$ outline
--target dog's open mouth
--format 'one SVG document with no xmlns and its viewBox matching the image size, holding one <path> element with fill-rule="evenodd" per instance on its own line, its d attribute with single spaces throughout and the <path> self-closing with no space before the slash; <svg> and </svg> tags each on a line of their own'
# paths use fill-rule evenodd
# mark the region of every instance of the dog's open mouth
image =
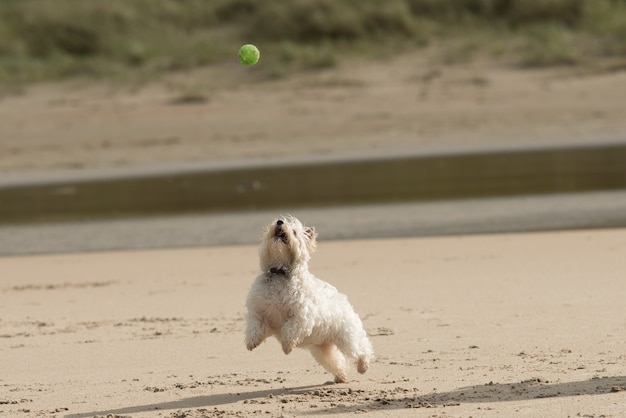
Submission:
<svg viewBox="0 0 626 418">
<path fill-rule="evenodd" d="M 279 227 L 278 226 L 275 230 L 274 237 L 275 239 L 280 240 L 284 243 L 287 244 L 288 240 L 286 232 L 281 228 Z"/>
</svg>

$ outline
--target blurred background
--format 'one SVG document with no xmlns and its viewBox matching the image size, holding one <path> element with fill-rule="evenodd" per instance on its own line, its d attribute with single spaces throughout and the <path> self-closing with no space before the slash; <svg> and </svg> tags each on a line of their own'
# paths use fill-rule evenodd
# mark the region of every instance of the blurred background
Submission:
<svg viewBox="0 0 626 418">
<path fill-rule="evenodd" d="M 626 0 L 234 0 L 0 0 L 0 254 L 9 254 L 256 243 L 262 226 L 281 213 L 291 213 L 319 229 L 321 239 L 338 239 L 522 231 L 626 226 Z M 237 62 L 238 47 L 251 42 L 262 50 L 259 64 L 246 68 Z"/>
</svg>

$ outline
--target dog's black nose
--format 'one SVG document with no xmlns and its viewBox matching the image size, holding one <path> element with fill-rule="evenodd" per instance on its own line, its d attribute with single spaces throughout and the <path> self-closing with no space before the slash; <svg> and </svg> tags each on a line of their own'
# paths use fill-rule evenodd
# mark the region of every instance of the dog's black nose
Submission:
<svg viewBox="0 0 626 418">
<path fill-rule="evenodd" d="M 284 223 L 282 220 L 277 220 L 276 225 L 280 226 L 281 225 Z"/>
</svg>

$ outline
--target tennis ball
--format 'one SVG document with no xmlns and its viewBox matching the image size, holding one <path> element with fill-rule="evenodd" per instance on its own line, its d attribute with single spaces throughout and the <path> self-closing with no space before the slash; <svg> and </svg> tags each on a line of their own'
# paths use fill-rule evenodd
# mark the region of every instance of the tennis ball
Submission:
<svg viewBox="0 0 626 418">
<path fill-rule="evenodd" d="M 250 66 L 257 63 L 260 57 L 260 52 L 256 46 L 251 44 L 245 44 L 239 49 L 238 53 L 238 57 L 242 65 Z"/>
</svg>

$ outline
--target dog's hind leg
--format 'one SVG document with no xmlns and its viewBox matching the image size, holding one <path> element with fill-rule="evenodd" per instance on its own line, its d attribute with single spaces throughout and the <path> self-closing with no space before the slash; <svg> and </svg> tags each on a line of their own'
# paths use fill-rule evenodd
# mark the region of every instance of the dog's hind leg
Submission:
<svg viewBox="0 0 626 418">
<path fill-rule="evenodd" d="M 371 343 L 366 335 L 361 340 L 358 352 L 357 359 L 357 371 L 362 374 L 368 370 L 370 362 L 373 357 L 373 349 Z"/>
<path fill-rule="evenodd" d="M 362 374 L 366 372 L 368 370 L 369 366 L 369 360 L 366 356 L 362 356 L 357 359 L 357 371 Z"/>
<path fill-rule="evenodd" d="M 319 364 L 323 366 L 328 371 L 332 373 L 335 377 L 335 383 L 342 383 L 347 382 L 346 364 L 346 360 L 342 352 L 338 350 L 337 346 L 332 343 L 326 343 L 324 344 L 310 347 L 310 351 Z"/>
<path fill-rule="evenodd" d="M 346 357 L 356 360 L 357 371 L 362 374 L 366 372 L 373 357 L 373 348 L 365 332 L 363 329 L 356 331 L 352 333 L 358 335 L 354 338 L 338 338 L 336 341 L 338 349 L 342 351 Z M 351 334 L 349 333 L 344 333 L 344 337 Z"/>
</svg>

